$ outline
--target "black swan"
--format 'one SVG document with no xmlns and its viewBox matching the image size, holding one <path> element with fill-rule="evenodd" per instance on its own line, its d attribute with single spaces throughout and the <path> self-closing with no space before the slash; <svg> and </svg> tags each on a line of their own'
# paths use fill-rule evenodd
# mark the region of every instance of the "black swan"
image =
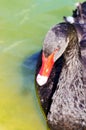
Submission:
<svg viewBox="0 0 86 130">
<path fill-rule="evenodd" d="M 45 105 L 47 109 L 47 119 L 51 130 L 86 130 L 86 64 L 83 60 L 80 53 L 80 47 L 78 39 L 77 32 L 73 24 L 67 23 L 61 23 L 56 25 L 51 29 L 49 30 L 45 38 L 42 51 L 40 55 L 41 55 L 42 59 L 38 68 L 36 75 L 36 81 L 39 86 L 38 88 L 38 92 L 42 104 L 47 101 L 48 103 L 47 95 L 49 99 L 50 97 L 51 95 L 52 100 L 50 101 L 50 105 L 47 106 L 44 104 Z M 59 79 L 55 77 L 55 80 L 54 77 L 56 74 L 58 69 L 58 65 L 54 65 L 57 64 L 58 58 L 63 64 L 59 73 Z M 53 89 L 54 80 L 56 82 L 54 90 Z M 47 84 L 48 80 L 50 80 L 49 82 L 51 83 Z M 46 86 L 46 92 L 44 88 L 42 88 Z M 62 56 L 61 61 L 59 58 Z M 50 78 L 50 76 L 52 77 L 54 78 Z M 43 92 L 43 97 L 42 95 Z M 43 98 L 44 95 L 44 100 Z"/>
<path fill-rule="evenodd" d="M 66 23 L 67 22 L 72 23 L 75 27 L 77 31 L 78 37 L 80 44 L 81 53 L 83 61 L 86 63 L 86 1 L 82 3 L 76 3 L 76 8 L 73 12 L 72 16 L 67 17 L 63 17 Z"/>
<path fill-rule="evenodd" d="M 50 72 L 49 72 L 47 77 L 45 77 L 45 73 L 44 72 L 41 74 L 44 74 L 44 78 L 42 75 L 42 79 L 40 81 L 36 81 L 37 88 L 37 92 L 41 102 L 41 104 L 46 115 L 48 117 L 47 115 L 49 115 L 49 110 L 51 109 L 52 103 L 52 99 L 53 95 L 55 92 L 59 87 L 57 84 L 58 84 L 58 80 L 65 60 L 64 61 L 64 56 L 61 56 L 57 61 L 56 59 L 55 63 L 52 62 L 50 66 L 52 66 Z M 66 23 L 71 23 L 75 26 L 78 36 L 78 38 L 80 45 L 81 58 L 84 65 L 83 77 L 83 81 L 85 88 L 86 80 L 86 75 L 85 77 L 86 71 L 85 72 L 86 64 L 86 32 L 86 24 L 85 26 L 86 18 L 86 2 L 81 3 L 83 4 L 79 3 L 77 5 L 77 9 L 73 11 L 73 13 L 72 17 L 64 17 Z M 40 53 L 40 54 L 37 65 L 35 78 L 37 79 L 37 76 L 40 70 L 41 66 L 42 66 L 42 70 L 43 68 L 47 69 L 45 68 L 48 66 L 44 67 L 43 66 L 46 66 L 42 62 L 46 61 L 45 64 L 50 62 L 49 60 L 52 60 L 52 58 L 54 54 L 57 50 L 56 48 L 55 52 L 52 55 L 48 56 L 49 54 L 48 50 L 52 48 L 52 47 L 45 50 L 42 50 Z M 86 127 L 84 128 L 85 124 L 84 126 L 85 123 L 82 123 L 78 125 L 72 126 L 75 125 L 71 123 L 72 127 L 70 128 L 69 129 L 70 124 L 66 127 L 65 128 L 64 124 L 59 124 L 63 126 L 56 125 L 51 123 L 50 124 L 50 120 L 49 123 L 51 127 L 52 130 L 62 130 L 60 129 L 69 130 L 85 130 L 86 128 Z M 47 34 L 49 35 L 47 40 L 52 42 L 54 38 L 52 33 Z M 40 79 L 40 75 L 39 74 L 38 79 Z M 57 29 L 58 31 L 58 29 L 53 27 L 55 29 L 53 30 Z M 43 52 L 44 51 L 45 55 L 44 56 Z M 49 30 L 52 31 L 53 29 Z M 86 116 L 86 115 L 84 116 L 85 118 Z M 56 30 L 55 33 L 56 35 Z M 46 37 L 45 40 L 46 42 Z M 48 57 L 50 58 L 45 58 Z M 82 120 L 84 119 L 79 119 Z M 62 28 L 64 28 L 63 26 Z M 49 75 L 49 79 L 48 77 Z M 58 128 L 56 127 L 58 126 Z M 62 36 L 62 33 L 61 34 Z M 59 42 L 59 39 L 58 40 Z M 46 47 L 46 44 L 45 45 Z M 86 92 L 85 93 L 86 95 Z"/>
<path fill-rule="evenodd" d="M 77 31 L 78 37 L 80 42 L 80 46 L 83 48 L 84 46 L 86 49 L 86 2 L 82 2 L 84 3 L 76 3 L 76 8 L 73 12 L 72 16 L 64 17 L 63 17 L 66 23 L 67 22 L 72 23 L 75 27 Z"/>
</svg>

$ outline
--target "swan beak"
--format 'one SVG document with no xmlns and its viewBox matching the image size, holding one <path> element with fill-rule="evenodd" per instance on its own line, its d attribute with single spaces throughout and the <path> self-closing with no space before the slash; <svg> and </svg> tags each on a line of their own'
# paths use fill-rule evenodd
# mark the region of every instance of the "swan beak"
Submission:
<svg viewBox="0 0 86 130">
<path fill-rule="evenodd" d="M 47 83 L 47 81 L 49 77 L 54 64 L 54 58 L 55 52 L 58 50 L 56 50 L 52 53 L 50 54 L 52 55 L 50 55 L 46 58 L 43 52 L 42 55 L 42 65 L 38 74 L 36 80 L 39 86 L 41 86 Z"/>
</svg>

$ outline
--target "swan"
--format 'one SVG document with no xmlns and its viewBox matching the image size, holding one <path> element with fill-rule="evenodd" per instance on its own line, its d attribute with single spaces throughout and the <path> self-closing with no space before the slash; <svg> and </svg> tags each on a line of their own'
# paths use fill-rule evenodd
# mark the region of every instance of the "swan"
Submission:
<svg viewBox="0 0 86 130">
<path fill-rule="evenodd" d="M 86 63 L 86 1 L 85 1 L 81 3 L 79 2 L 75 4 L 76 6 L 76 8 L 73 12 L 72 16 L 64 17 L 63 17 L 66 23 L 67 22 L 71 23 L 75 26 L 77 33 L 80 45 L 81 55 L 84 62 Z"/>
<path fill-rule="evenodd" d="M 48 103 L 47 95 L 50 100 L 50 104 L 46 107 L 47 109 L 47 113 L 45 108 L 48 124 L 51 130 L 85 130 L 86 128 L 86 63 L 83 59 L 81 55 L 80 45 L 79 40 L 77 33 L 77 31 L 74 25 L 66 22 L 55 25 L 48 32 L 44 40 L 42 51 L 41 50 L 40 57 L 41 61 L 39 66 L 39 68 L 37 64 L 38 69 L 36 72 L 36 82 L 38 85 L 38 91 L 39 97 L 40 95 L 41 104 L 46 106 L 46 100 Z M 58 65 L 55 66 L 55 65 L 60 57 L 61 58 L 59 63 L 61 65 L 60 69 L 59 76 L 58 77 L 54 77 L 58 75 L 57 71 L 58 69 Z M 42 97 L 40 93 L 44 93 Z M 45 100 L 44 102 L 43 96 L 44 96 Z M 55 83 L 55 89 L 54 86 L 54 81 Z M 52 93 L 51 89 L 52 90 L 54 91 Z M 53 74 L 53 78 L 49 78 L 52 77 Z"/>
<path fill-rule="evenodd" d="M 82 46 L 86 47 L 86 41 L 85 43 L 86 39 L 86 1 L 82 3 L 77 2 L 79 3 L 76 3 L 76 8 L 73 12 L 72 16 L 64 17 L 63 17 L 65 22 L 68 22 L 74 25 L 77 31 L 78 37 L 80 44 L 81 47 L 84 47 Z"/>
</svg>

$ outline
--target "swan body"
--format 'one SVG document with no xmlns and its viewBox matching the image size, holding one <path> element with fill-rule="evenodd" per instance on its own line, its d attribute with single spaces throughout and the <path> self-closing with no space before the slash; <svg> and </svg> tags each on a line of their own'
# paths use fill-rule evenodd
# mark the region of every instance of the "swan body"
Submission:
<svg viewBox="0 0 86 130">
<path fill-rule="evenodd" d="M 72 16 L 64 17 L 65 22 L 67 22 L 72 23 L 75 27 L 77 31 L 78 37 L 80 44 L 81 47 L 84 46 L 86 47 L 86 42 L 85 44 L 86 38 L 86 1 L 82 3 L 76 3 L 76 8 L 73 12 L 73 15 Z"/>
<path fill-rule="evenodd" d="M 54 94 L 52 98 L 52 103 L 50 108 L 50 112 L 49 112 L 47 117 L 49 125 L 50 125 L 51 130 L 81 130 L 86 129 L 86 65 L 83 61 L 81 57 L 80 52 L 79 44 L 76 37 L 77 37 L 76 32 L 74 28 L 70 25 L 67 25 L 69 32 L 70 30 L 68 38 L 69 37 L 73 36 L 68 44 L 68 49 L 67 47 L 64 53 L 64 59 L 65 59 L 64 63 L 59 79 L 57 86 L 58 89 L 56 89 Z M 72 27 L 72 29 L 70 28 Z M 69 26 L 71 27 L 68 27 Z"/>
</svg>

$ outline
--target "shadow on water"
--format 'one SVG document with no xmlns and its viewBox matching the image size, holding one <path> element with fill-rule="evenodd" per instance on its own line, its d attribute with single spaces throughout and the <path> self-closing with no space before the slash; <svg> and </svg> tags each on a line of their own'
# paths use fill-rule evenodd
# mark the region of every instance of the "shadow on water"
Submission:
<svg viewBox="0 0 86 130">
<path fill-rule="evenodd" d="M 25 59 L 23 63 L 22 62 L 22 66 L 23 80 L 23 88 L 22 86 L 23 90 L 22 88 L 23 94 L 27 94 L 29 92 L 33 93 L 34 96 L 35 87 L 34 82 L 34 80 L 35 72 L 37 60 L 40 53 L 41 52 L 38 52 Z"/>
</svg>

